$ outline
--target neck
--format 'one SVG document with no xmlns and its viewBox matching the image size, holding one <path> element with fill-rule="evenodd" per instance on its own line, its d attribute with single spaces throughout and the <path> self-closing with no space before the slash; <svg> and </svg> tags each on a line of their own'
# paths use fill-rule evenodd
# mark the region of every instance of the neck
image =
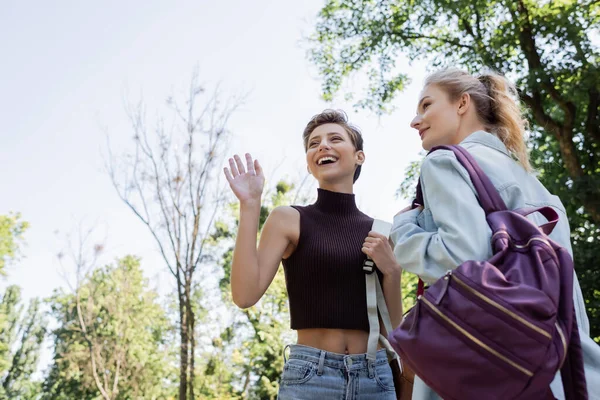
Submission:
<svg viewBox="0 0 600 400">
<path fill-rule="evenodd" d="M 358 211 L 355 201 L 355 195 L 350 193 L 336 192 L 321 188 L 318 188 L 318 197 L 315 204 L 318 209 L 331 214 L 351 214 Z"/>
<path fill-rule="evenodd" d="M 335 183 L 320 183 L 318 188 L 325 190 L 333 192 L 349 194 L 353 194 L 353 186 L 352 184 L 348 185 L 349 184 Z"/>
<path fill-rule="evenodd" d="M 474 121 L 470 123 L 466 123 L 460 127 L 458 131 L 453 144 L 459 144 L 465 139 L 473 133 L 477 131 L 489 131 L 483 124 L 478 121 Z"/>
<path fill-rule="evenodd" d="M 331 181 L 319 181 L 319 188 L 322 189 L 333 192 L 351 194 L 353 193 L 353 185 L 354 187 L 353 179 L 353 175 L 339 180 Z"/>
</svg>

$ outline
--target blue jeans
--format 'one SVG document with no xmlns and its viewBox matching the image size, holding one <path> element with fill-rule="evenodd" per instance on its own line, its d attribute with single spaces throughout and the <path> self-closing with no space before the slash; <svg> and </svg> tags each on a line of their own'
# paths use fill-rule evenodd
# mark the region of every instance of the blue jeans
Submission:
<svg viewBox="0 0 600 400">
<path fill-rule="evenodd" d="M 391 368 L 389 366 L 385 350 L 379 350 L 375 361 L 368 361 L 365 354 L 346 355 L 324 351 L 316 348 L 300 345 L 290 345 L 290 352 L 289 359 L 285 359 L 285 362 L 278 395 L 278 400 L 330 400 L 370 400 L 396 400 Z"/>
</svg>

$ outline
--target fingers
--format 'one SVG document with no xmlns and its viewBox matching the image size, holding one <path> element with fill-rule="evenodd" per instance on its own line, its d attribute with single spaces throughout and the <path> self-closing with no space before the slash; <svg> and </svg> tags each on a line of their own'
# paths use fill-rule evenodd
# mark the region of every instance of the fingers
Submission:
<svg viewBox="0 0 600 400">
<path fill-rule="evenodd" d="M 226 166 L 224 169 L 224 173 L 228 182 L 231 183 L 233 180 L 233 178 L 228 168 Z"/>
<path fill-rule="evenodd" d="M 372 249 L 370 247 L 366 247 L 364 244 L 361 250 L 361 251 L 369 257 L 371 258 L 372 254 Z"/>
<path fill-rule="evenodd" d="M 229 158 L 229 163 L 232 177 L 234 178 L 238 176 L 239 174 L 237 167 L 233 158 Z"/>
<path fill-rule="evenodd" d="M 259 163 L 258 160 L 254 160 L 254 166 L 255 172 L 257 176 L 261 176 L 263 175 L 263 171 L 262 167 Z"/>
<path fill-rule="evenodd" d="M 248 153 L 245 154 L 247 169 L 248 173 L 253 174 L 253 175 L 256 174 L 253 161 L 251 155 Z"/>
<path fill-rule="evenodd" d="M 262 175 L 262 167 L 259 165 L 258 160 L 253 160 L 250 154 L 246 153 L 245 155 L 246 165 L 245 167 L 244 164 L 240 156 L 236 154 L 231 158 L 229 158 L 229 169 L 225 168 L 224 169 L 225 174 L 228 180 L 235 179 L 237 176 L 245 174 L 247 170 L 247 172 L 252 175 Z"/>
<path fill-rule="evenodd" d="M 240 157 L 236 154 L 234 157 L 237 168 L 240 175 L 246 173 L 245 168 L 242 161 Z"/>
<path fill-rule="evenodd" d="M 373 252 L 379 249 L 385 249 L 385 247 L 391 247 L 389 244 L 389 239 L 385 236 L 374 231 L 370 231 L 364 242 L 362 247 L 364 253 L 370 256 Z"/>
<path fill-rule="evenodd" d="M 374 231 L 370 231 L 368 234 L 367 238 L 365 239 L 366 241 L 370 239 L 370 241 L 382 240 L 383 241 L 388 239 L 387 236 L 385 236 L 379 233 Z"/>
</svg>

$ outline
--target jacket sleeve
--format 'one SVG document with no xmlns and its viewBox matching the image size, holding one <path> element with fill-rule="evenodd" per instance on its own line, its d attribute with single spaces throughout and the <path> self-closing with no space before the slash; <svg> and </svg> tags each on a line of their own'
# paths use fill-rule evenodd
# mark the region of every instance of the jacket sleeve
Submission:
<svg viewBox="0 0 600 400">
<path fill-rule="evenodd" d="M 467 172 L 451 151 L 439 150 L 427 157 L 423 163 L 420 177 L 424 200 L 424 213 L 430 213 L 436 228 L 432 231 L 425 229 L 418 224 L 419 210 L 412 210 L 395 216 L 391 236 L 393 242 L 396 259 L 403 269 L 416 274 L 427 283 L 431 283 L 444 275 L 447 271 L 455 268 L 466 260 L 485 260 L 491 256 L 491 232 L 483 210 L 480 206 L 473 186 Z"/>
</svg>

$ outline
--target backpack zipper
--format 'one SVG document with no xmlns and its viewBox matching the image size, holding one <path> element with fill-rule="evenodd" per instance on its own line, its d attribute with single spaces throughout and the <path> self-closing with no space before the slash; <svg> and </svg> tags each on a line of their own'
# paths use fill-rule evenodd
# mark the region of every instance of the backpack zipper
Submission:
<svg viewBox="0 0 600 400">
<path fill-rule="evenodd" d="M 452 279 L 456 282 L 462 287 L 479 298 L 503 312 L 514 319 L 520 322 L 527 327 L 537 332 L 551 340 L 552 340 L 552 335 L 545 330 L 533 324 L 522 317 L 486 296 L 473 288 L 460 279 L 454 274 Z"/>
<path fill-rule="evenodd" d="M 475 337 L 444 314 L 435 306 L 424 296 L 422 298 L 423 303 L 425 304 L 440 317 L 454 328 L 463 335 L 469 339 L 474 343 L 480 347 L 487 351 L 499 359 L 510 365 L 521 372 L 530 377 L 534 375 L 531 371 L 501 354 Z"/>
</svg>

